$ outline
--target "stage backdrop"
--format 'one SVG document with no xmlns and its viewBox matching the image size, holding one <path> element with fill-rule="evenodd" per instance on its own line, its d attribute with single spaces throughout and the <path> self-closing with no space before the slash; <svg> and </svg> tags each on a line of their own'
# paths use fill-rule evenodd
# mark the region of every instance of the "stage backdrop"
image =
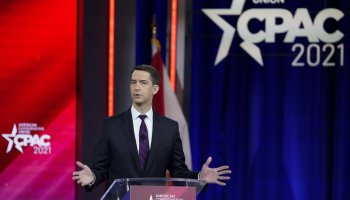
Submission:
<svg viewBox="0 0 350 200">
<path fill-rule="evenodd" d="M 345 0 L 322 1 L 318 0 L 210 0 L 204 1 L 192 0 L 192 30 L 189 38 L 192 43 L 192 74 L 190 131 L 193 163 L 194 169 L 199 169 L 209 155 L 214 157 L 213 166 L 229 164 L 233 172 L 227 187 L 209 186 L 208 191 L 201 194 L 199 199 L 305 200 L 316 199 L 320 200 L 331 199 L 337 200 L 350 199 L 350 62 L 349 58 L 350 4 Z"/>
<path fill-rule="evenodd" d="M 74 183 L 71 178 L 75 163 L 76 98 L 76 1 L 66 0 L 27 0 L 23 1 L 0 1 L 0 8 L 0 199 L 74 199 L 75 194 Z"/>
</svg>

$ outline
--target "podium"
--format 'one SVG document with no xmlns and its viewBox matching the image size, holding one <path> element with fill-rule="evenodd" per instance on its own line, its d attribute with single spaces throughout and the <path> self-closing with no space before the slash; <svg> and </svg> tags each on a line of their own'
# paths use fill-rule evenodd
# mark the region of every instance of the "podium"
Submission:
<svg viewBox="0 0 350 200">
<path fill-rule="evenodd" d="M 124 179 L 116 179 L 104 194 L 100 200 L 195 200 L 198 193 L 202 190 L 205 185 L 205 182 L 193 179 L 169 178 L 128 178 Z"/>
</svg>

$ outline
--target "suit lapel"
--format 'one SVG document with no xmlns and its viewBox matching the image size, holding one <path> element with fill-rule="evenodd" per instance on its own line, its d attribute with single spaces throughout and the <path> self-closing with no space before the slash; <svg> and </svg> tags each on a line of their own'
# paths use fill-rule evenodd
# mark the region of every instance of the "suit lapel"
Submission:
<svg viewBox="0 0 350 200">
<path fill-rule="evenodd" d="M 150 167 L 156 155 L 157 149 L 159 145 L 160 139 L 161 129 L 160 131 L 161 126 L 160 128 L 159 116 L 155 113 L 153 115 L 153 127 L 152 140 L 151 147 L 148 159 L 146 164 L 145 173 L 146 174 L 148 174 Z"/>
<path fill-rule="evenodd" d="M 129 150 L 131 153 L 132 158 L 139 174 L 141 174 L 141 170 L 140 163 L 138 155 L 136 143 L 134 134 L 133 123 L 131 114 L 131 110 L 129 109 L 124 117 L 124 124 L 123 122 L 124 133 L 126 137 L 126 140 L 128 144 Z"/>
</svg>

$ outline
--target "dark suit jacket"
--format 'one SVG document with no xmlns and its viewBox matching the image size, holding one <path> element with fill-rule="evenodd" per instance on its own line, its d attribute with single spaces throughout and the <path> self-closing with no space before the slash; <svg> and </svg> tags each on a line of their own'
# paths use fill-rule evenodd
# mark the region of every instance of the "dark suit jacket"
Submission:
<svg viewBox="0 0 350 200">
<path fill-rule="evenodd" d="M 171 176 L 175 178 L 188 178 L 197 179 L 198 173 L 189 170 L 185 163 L 185 158 L 181 139 L 179 134 L 178 123 L 168 118 L 159 115 L 154 112 L 153 117 L 153 131 L 151 147 L 144 173 L 141 170 L 136 143 L 134 133 L 131 111 L 130 109 L 125 112 L 115 116 L 105 119 L 103 127 L 103 132 L 95 150 L 94 161 L 91 168 L 96 177 L 95 183 L 87 190 L 90 190 L 105 180 L 108 188 L 114 179 L 123 178 L 154 177 L 166 177 L 166 169 L 169 169 Z"/>
</svg>

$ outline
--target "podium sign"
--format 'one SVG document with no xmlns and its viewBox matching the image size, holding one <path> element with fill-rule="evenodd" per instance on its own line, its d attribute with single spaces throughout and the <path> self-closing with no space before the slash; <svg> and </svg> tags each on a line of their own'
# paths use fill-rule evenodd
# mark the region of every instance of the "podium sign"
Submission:
<svg viewBox="0 0 350 200">
<path fill-rule="evenodd" d="M 202 190 L 205 185 L 205 182 L 197 180 L 191 179 L 165 178 L 131 178 L 129 179 L 116 179 L 111 185 L 102 197 L 101 200 L 195 200 L 198 193 Z"/>
<path fill-rule="evenodd" d="M 172 186 L 145 186 L 133 185 L 135 186 L 131 186 L 131 190 L 130 199 L 133 200 L 192 200 L 196 199 L 196 191 L 195 187 Z"/>
</svg>

